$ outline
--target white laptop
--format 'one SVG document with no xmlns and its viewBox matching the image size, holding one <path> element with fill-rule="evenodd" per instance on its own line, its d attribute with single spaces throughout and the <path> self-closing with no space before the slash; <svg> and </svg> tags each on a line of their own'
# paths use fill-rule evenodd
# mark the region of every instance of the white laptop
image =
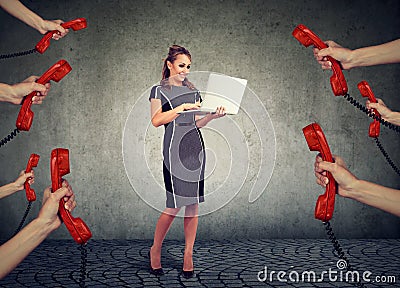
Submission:
<svg viewBox="0 0 400 288">
<path fill-rule="evenodd" d="M 247 80 L 243 79 L 220 74 L 211 73 L 208 80 L 207 85 L 206 91 L 200 91 L 202 99 L 201 106 L 199 109 L 193 110 L 186 110 L 178 113 L 181 113 L 179 114 L 188 113 L 204 114 L 211 113 L 215 113 L 216 109 L 221 106 L 225 108 L 225 113 L 227 114 L 234 115 L 238 113 L 240 106 L 247 84 Z"/>
</svg>

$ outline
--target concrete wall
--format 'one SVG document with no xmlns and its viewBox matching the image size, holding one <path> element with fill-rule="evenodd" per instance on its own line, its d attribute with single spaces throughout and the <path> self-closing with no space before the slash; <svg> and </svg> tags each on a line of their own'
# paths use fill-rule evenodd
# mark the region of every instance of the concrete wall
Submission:
<svg viewBox="0 0 400 288">
<path fill-rule="evenodd" d="M 237 194 L 227 205 L 200 218 L 198 239 L 255 238 L 325 238 L 322 224 L 313 217 L 316 198 L 323 191 L 314 183 L 313 164 L 315 153 L 308 150 L 301 128 L 314 121 L 320 122 L 333 152 L 344 157 L 349 167 L 358 177 L 399 189 L 400 181 L 367 135 L 370 120 L 340 97 L 333 97 L 329 83 L 330 72 L 323 72 L 313 58 L 311 50 L 303 47 L 290 34 L 297 24 L 303 23 L 325 39 L 332 39 L 350 48 L 372 45 L 399 38 L 400 17 L 400 2 L 394 1 L 164 1 L 58 1 L 25 1 L 27 6 L 45 18 L 70 20 L 79 17 L 88 18 L 88 28 L 68 35 L 57 43 L 53 41 L 48 51 L 42 54 L 1 61 L 0 82 L 16 83 L 33 74 L 39 75 L 59 59 L 65 58 L 74 70 L 59 83 L 53 83 L 51 92 L 43 105 L 34 107 L 35 117 L 31 131 L 20 133 L 15 140 L 0 149 L 0 185 L 12 181 L 25 166 L 30 153 L 38 153 L 42 157 L 36 170 L 36 181 L 33 186 L 38 193 L 38 202 L 34 203 L 28 221 L 37 215 L 42 197 L 41 192 L 50 183 L 49 158 L 52 149 L 58 147 L 69 148 L 71 157 L 71 173 L 65 177 L 74 188 L 79 203 L 73 215 L 83 218 L 92 230 L 95 239 L 129 238 L 152 238 L 159 212 L 146 203 L 138 194 L 155 193 L 163 201 L 164 194 L 161 188 L 156 191 L 148 191 L 160 178 L 160 163 L 149 163 L 156 169 L 140 182 L 132 184 L 126 173 L 122 151 L 122 142 L 125 124 L 135 104 L 147 97 L 146 91 L 160 80 L 162 61 L 171 45 L 175 43 L 185 46 L 192 52 L 192 71 L 212 71 L 248 79 L 248 86 L 261 101 L 253 104 L 259 108 L 264 105 L 268 111 L 219 119 L 220 123 L 237 122 L 250 152 L 246 157 L 249 168 L 243 186 L 237 186 L 235 191 L 217 185 L 223 180 L 216 177 L 210 178 L 205 188 L 219 187 L 219 193 Z M 399 238 L 399 219 L 386 213 L 338 196 L 333 223 L 337 236 L 343 238 Z M 351 95 L 364 102 L 355 86 L 361 80 L 369 81 L 376 95 L 384 99 L 388 106 L 400 111 L 399 75 L 400 65 L 386 65 L 345 71 Z M 31 49 L 41 37 L 39 33 L 0 10 L 1 53 Z M 8 238 L 16 228 L 25 210 L 24 191 L 0 200 L 0 238 Z M 258 166 L 276 152 L 276 161 L 269 159 L 268 169 L 274 169 L 268 185 L 256 202 L 249 203 L 249 192 L 256 179 Z M 5 137 L 14 127 L 19 107 L 4 103 L 0 107 L 0 135 Z M 400 166 L 399 137 L 387 129 L 382 129 L 382 141 L 395 163 Z M 150 128 L 156 137 L 148 140 L 147 159 L 159 159 L 163 128 Z M 140 138 L 143 127 L 149 123 L 149 106 L 147 100 L 141 109 L 147 116 L 137 119 L 138 127 L 129 127 L 129 133 Z M 167 238 L 183 239 L 182 219 L 177 219 Z M 204 131 L 207 147 L 216 147 L 222 136 L 213 137 L 210 129 Z M 216 159 L 224 159 L 225 164 L 218 168 L 219 174 L 230 167 L 220 150 L 214 150 Z M 258 131 L 259 137 L 255 137 L 255 126 L 261 127 L 272 124 L 273 132 Z M 63 226 L 51 238 L 70 238 Z M 132 148 L 132 155 L 140 156 L 144 150 Z M 211 203 L 206 201 L 200 209 L 205 212 Z M 146 165 L 138 163 L 135 172 Z M 269 177 L 266 170 L 259 177 Z M 246 127 L 248 118 L 254 121 Z M 246 102 L 250 110 L 252 103 Z"/>
</svg>

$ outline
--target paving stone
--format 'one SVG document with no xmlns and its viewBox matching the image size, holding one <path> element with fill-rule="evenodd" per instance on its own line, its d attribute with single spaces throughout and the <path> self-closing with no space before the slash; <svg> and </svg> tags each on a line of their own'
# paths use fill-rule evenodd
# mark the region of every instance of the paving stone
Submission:
<svg viewBox="0 0 400 288">
<path fill-rule="evenodd" d="M 322 282 L 314 283 L 310 281 L 291 281 L 287 276 L 305 273 L 312 271 L 319 277 L 324 271 L 332 270 L 345 273 L 337 267 L 338 258 L 332 254 L 332 243 L 326 239 L 259 239 L 255 240 L 197 241 L 194 250 L 195 277 L 186 280 L 181 275 L 184 241 L 166 240 L 164 244 L 162 264 L 166 275 L 159 277 L 149 274 L 147 253 L 152 241 L 140 240 L 91 240 L 86 247 L 88 252 L 85 283 L 86 287 L 163 287 L 167 288 L 184 287 L 204 287 L 208 288 L 229 287 L 341 287 L 356 287 L 351 283 L 331 281 L 326 274 Z M 66 287 L 70 288 L 79 287 L 81 260 L 81 254 L 74 242 L 66 240 L 47 240 L 36 249 L 11 273 L 0 281 L 0 287 Z M 365 283 L 365 287 L 400 287 L 400 240 L 396 239 L 343 239 L 339 241 L 353 269 L 361 274 L 365 271 L 371 271 L 371 283 Z M 395 276 L 396 284 L 372 282 L 375 276 Z M 264 276 L 267 267 L 268 278 L 263 282 L 258 280 L 258 275 Z M 278 280 L 278 272 L 284 273 L 286 282 Z"/>
</svg>

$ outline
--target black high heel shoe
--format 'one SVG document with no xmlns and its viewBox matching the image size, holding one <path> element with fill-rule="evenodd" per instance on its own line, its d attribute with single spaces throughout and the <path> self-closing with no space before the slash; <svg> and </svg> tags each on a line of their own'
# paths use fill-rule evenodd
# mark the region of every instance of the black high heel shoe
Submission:
<svg viewBox="0 0 400 288">
<path fill-rule="evenodd" d="M 193 277 L 194 275 L 194 270 L 186 271 L 182 269 L 182 274 L 184 278 L 189 279 Z"/>
<path fill-rule="evenodd" d="M 157 276 L 161 276 L 165 274 L 162 268 L 153 269 L 151 263 L 151 261 L 150 250 L 148 251 L 149 263 L 149 272 L 154 275 Z"/>
<path fill-rule="evenodd" d="M 183 266 L 182 268 L 181 274 L 184 278 L 188 279 L 192 278 L 194 275 L 194 268 L 193 270 L 189 270 L 187 271 L 183 270 Z M 192 260 L 193 262 L 193 259 Z"/>
</svg>

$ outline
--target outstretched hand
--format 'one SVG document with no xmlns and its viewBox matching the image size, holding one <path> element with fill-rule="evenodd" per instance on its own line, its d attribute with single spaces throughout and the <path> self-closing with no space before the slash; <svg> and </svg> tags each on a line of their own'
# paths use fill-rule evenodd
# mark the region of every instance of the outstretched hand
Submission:
<svg viewBox="0 0 400 288">
<path fill-rule="evenodd" d="M 62 27 L 61 24 L 65 22 L 61 20 L 43 20 L 41 27 L 37 30 L 42 34 L 44 34 L 50 31 L 58 30 L 58 33 L 55 33 L 52 38 L 55 40 L 58 40 L 64 37 L 69 31 L 69 30 Z"/>
<path fill-rule="evenodd" d="M 34 82 L 40 77 L 36 76 L 31 76 L 26 79 L 20 83 L 15 84 L 11 86 L 12 93 L 8 102 L 15 104 L 21 104 L 23 97 L 31 93 L 36 91 L 36 95 L 32 98 L 33 104 L 41 104 L 47 95 L 50 89 L 51 85 L 50 83 L 46 83 L 45 85 Z"/>
<path fill-rule="evenodd" d="M 313 50 L 314 56 L 320 65 L 321 64 L 322 69 L 327 70 L 331 69 L 332 63 L 328 60 L 327 56 L 329 56 L 340 62 L 343 69 L 347 70 L 352 68 L 351 63 L 351 54 L 352 50 L 345 48 L 333 41 L 329 40 L 324 42 L 328 45 L 328 48 L 321 49 L 315 48 Z"/>
<path fill-rule="evenodd" d="M 377 103 L 370 102 L 368 99 L 366 102 L 366 107 L 369 109 L 376 109 L 379 114 L 381 115 L 382 119 L 391 123 L 399 126 L 400 124 L 400 112 L 395 112 L 388 108 L 382 99 L 377 98 Z"/>
<path fill-rule="evenodd" d="M 72 212 L 76 206 L 75 195 L 71 187 L 68 182 L 64 180 L 61 188 L 52 193 L 50 187 L 46 188 L 44 192 L 43 201 L 43 205 L 40 211 L 37 219 L 43 221 L 46 225 L 50 226 L 52 230 L 56 229 L 60 226 L 62 222 L 58 215 L 59 201 L 64 198 L 65 203 L 65 207 L 68 211 Z"/>
<path fill-rule="evenodd" d="M 325 188 L 329 184 L 329 179 L 327 176 L 327 171 L 331 173 L 338 185 L 338 194 L 344 197 L 348 197 L 349 193 L 353 190 L 355 184 L 358 179 L 348 170 L 343 159 L 336 155 L 333 156 L 334 160 L 334 163 L 325 161 L 323 161 L 322 157 L 318 154 L 315 161 L 314 167 L 316 179 L 317 184 L 318 184 Z"/>
</svg>

